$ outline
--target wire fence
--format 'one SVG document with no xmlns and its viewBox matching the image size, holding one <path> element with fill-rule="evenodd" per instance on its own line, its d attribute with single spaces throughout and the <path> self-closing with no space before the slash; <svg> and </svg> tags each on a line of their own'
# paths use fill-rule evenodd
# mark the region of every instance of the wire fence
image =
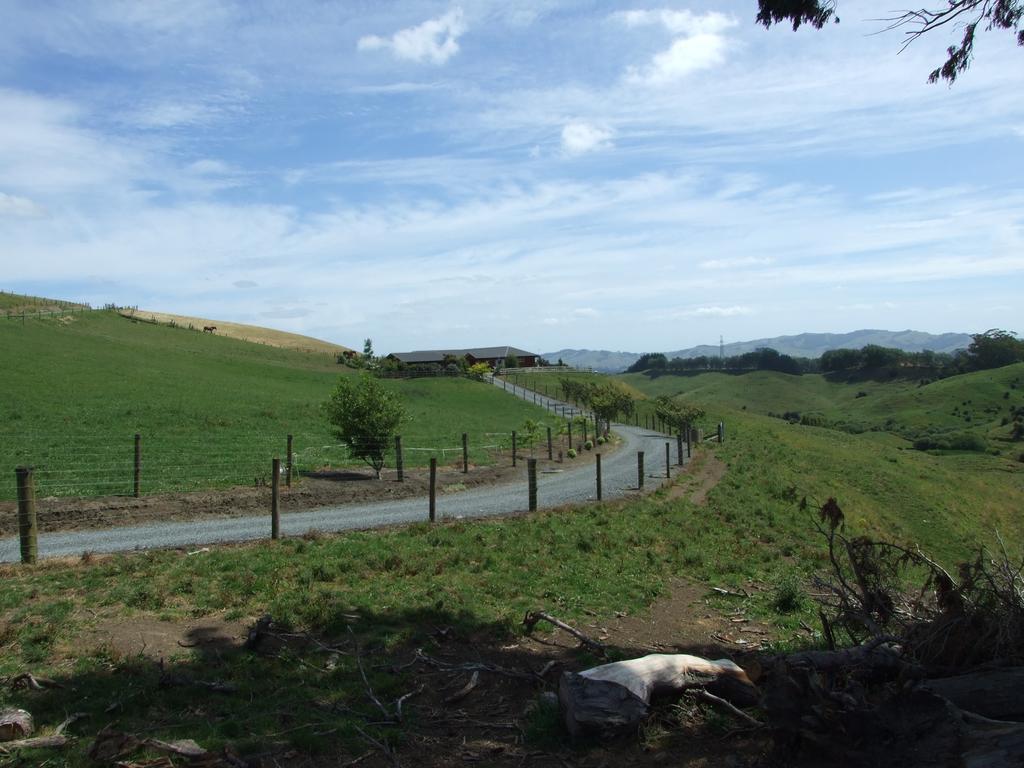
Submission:
<svg viewBox="0 0 1024 768">
<path fill-rule="evenodd" d="M 38 497 L 132 496 L 138 486 L 139 495 L 270 485 L 272 458 L 281 458 L 283 467 L 291 466 L 293 480 L 301 483 L 302 477 L 340 470 L 368 470 L 359 453 L 378 450 L 385 456 L 386 476 L 396 472 L 396 447 L 394 435 L 371 437 L 345 445 L 326 433 L 296 433 L 291 435 L 270 433 L 229 434 L 159 431 L 138 434 L 138 453 L 134 433 L 115 437 L 94 432 L 0 432 L 0 501 L 17 499 L 15 468 L 21 466 L 33 466 Z M 465 447 L 459 433 L 440 435 L 407 433 L 400 436 L 402 463 L 407 470 L 427 466 L 433 457 L 442 465 L 461 466 L 465 459 L 471 467 L 511 463 L 514 439 L 519 458 L 547 454 L 547 430 L 552 430 L 552 454 L 569 449 L 567 421 L 552 414 L 547 420 L 529 422 L 515 431 L 466 431 Z"/>
</svg>

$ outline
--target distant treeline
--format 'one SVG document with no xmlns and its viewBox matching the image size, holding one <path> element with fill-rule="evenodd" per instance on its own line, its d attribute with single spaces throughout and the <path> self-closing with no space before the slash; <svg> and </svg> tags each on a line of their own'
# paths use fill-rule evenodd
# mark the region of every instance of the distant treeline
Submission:
<svg viewBox="0 0 1024 768">
<path fill-rule="evenodd" d="M 687 373 L 702 371 L 742 372 L 765 370 L 797 375 L 808 373 L 831 373 L 886 372 L 890 375 L 899 375 L 900 371 L 928 371 L 931 375 L 939 377 L 1000 367 L 1024 360 L 1024 342 L 1010 332 L 995 329 L 973 335 L 969 348 L 951 354 L 929 351 L 912 352 L 870 344 L 859 349 L 840 349 L 827 351 L 817 358 L 795 357 L 783 354 L 771 348 L 760 348 L 744 354 L 726 357 L 706 356 L 668 359 L 663 353 L 645 353 L 626 372 Z"/>
</svg>

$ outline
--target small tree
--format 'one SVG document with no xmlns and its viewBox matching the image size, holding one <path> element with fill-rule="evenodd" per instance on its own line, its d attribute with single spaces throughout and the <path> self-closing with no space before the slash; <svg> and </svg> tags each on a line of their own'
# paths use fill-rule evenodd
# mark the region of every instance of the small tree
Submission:
<svg viewBox="0 0 1024 768">
<path fill-rule="evenodd" d="M 364 341 L 364 345 L 363 354 L 364 359 L 369 360 L 373 357 L 373 352 L 372 339 L 367 337 Z"/>
<path fill-rule="evenodd" d="M 589 395 L 589 406 L 601 421 L 609 423 L 617 418 L 620 413 L 628 416 L 632 414 L 634 409 L 634 401 L 631 395 L 624 389 L 611 383 L 594 386 Z"/>
<path fill-rule="evenodd" d="M 678 430 L 687 429 L 705 416 L 704 410 L 694 405 L 683 403 L 667 395 L 661 395 L 656 398 L 655 403 L 656 416 L 667 424 Z"/>
<path fill-rule="evenodd" d="M 405 417 L 405 411 L 399 397 L 385 388 L 378 379 L 366 374 L 341 377 L 325 406 L 329 422 L 334 426 L 336 435 L 348 448 L 350 457 L 361 459 L 373 468 L 378 480 L 387 454 L 391 446 L 398 427 Z"/>
<path fill-rule="evenodd" d="M 506 355 L 504 366 L 506 368 L 515 368 L 519 367 L 519 361 L 517 356 L 514 353 L 510 352 Z"/>
<path fill-rule="evenodd" d="M 483 381 L 485 377 L 492 371 L 488 363 L 480 362 L 469 366 L 467 373 L 470 378 L 479 381 Z"/>
</svg>

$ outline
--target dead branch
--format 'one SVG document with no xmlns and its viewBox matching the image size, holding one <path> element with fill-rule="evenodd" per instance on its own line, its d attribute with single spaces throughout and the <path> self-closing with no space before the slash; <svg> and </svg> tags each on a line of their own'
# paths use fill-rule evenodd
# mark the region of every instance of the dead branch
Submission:
<svg viewBox="0 0 1024 768">
<path fill-rule="evenodd" d="M 525 672 L 483 662 L 471 662 L 454 664 L 437 659 L 426 654 L 420 649 L 415 649 L 416 660 L 443 671 L 456 671 L 471 672 L 478 671 L 489 672 L 509 677 L 534 681 L 543 681 L 540 676 L 532 672 Z"/>
<path fill-rule="evenodd" d="M 744 598 L 749 598 L 749 593 L 744 589 L 740 587 L 740 591 L 735 591 L 720 587 L 712 587 L 712 591 L 725 596 Z"/>
<path fill-rule="evenodd" d="M 544 620 L 575 637 L 584 645 L 604 656 L 607 650 L 604 644 L 594 640 L 575 628 L 543 611 L 532 611 L 525 614 L 523 625 L 527 634 L 531 633 L 538 622 Z"/>
<path fill-rule="evenodd" d="M 696 693 L 697 698 L 707 702 L 718 708 L 723 710 L 751 726 L 755 728 L 762 728 L 764 724 L 757 720 L 726 700 L 703 689 L 699 689 Z"/>
<path fill-rule="evenodd" d="M 381 752 L 391 763 L 394 768 L 401 768 L 400 764 L 395 754 L 393 749 L 386 744 L 374 738 L 368 734 L 361 728 L 357 725 L 354 725 L 355 730 L 359 733 L 362 738 Z"/>
<path fill-rule="evenodd" d="M 464 687 L 455 693 L 445 698 L 443 702 L 444 704 L 449 705 L 458 701 L 466 697 L 477 685 L 479 681 L 479 671 L 474 671 L 469 680 Z"/>
<path fill-rule="evenodd" d="M 196 687 L 205 689 L 212 692 L 229 694 L 238 692 L 237 685 L 220 681 L 204 681 L 193 678 L 187 674 L 170 672 L 166 671 L 164 659 L 162 657 L 159 662 L 160 674 L 157 685 L 162 688 L 175 687 Z"/>
<path fill-rule="evenodd" d="M 47 688 L 65 688 L 62 684 L 48 678 L 35 676 L 31 673 L 26 672 L 18 675 L 10 680 L 10 687 L 13 689 L 23 686 L 31 690 L 41 691 Z"/>
</svg>

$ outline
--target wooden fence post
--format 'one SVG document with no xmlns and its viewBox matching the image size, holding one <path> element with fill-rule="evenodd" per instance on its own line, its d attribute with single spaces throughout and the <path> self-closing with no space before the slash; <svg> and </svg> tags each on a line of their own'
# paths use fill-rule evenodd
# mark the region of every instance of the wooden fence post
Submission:
<svg viewBox="0 0 1024 768">
<path fill-rule="evenodd" d="M 275 540 L 280 538 L 280 525 L 279 502 L 280 480 L 280 459 L 276 457 L 272 459 L 271 500 L 271 538 Z"/>
<path fill-rule="evenodd" d="M 286 475 L 286 485 L 289 489 L 292 483 L 293 463 L 292 454 L 293 456 L 293 435 L 289 434 L 287 438 Z"/>
<path fill-rule="evenodd" d="M 684 463 L 683 444 L 683 437 L 681 431 L 677 431 L 676 437 L 677 445 L 677 455 L 678 465 L 682 467 Z"/>
<path fill-rule="evenodd" d="M 692 431 L 691 426 L 688 422 L 685 426 L 686 438 L 686 454 L 688 460 L 692 457 Z"/>
<path fill-rule="evenodd" d="M 601 453 L 596 453 L 596 497 L 598 501 L 602 500 L 602 467 L 601 463 L 602 457 Z"/>
<path fill-rule="evenodd" d="M 670 456 L 670 442 L 666 441 L 665 444 L 665 475 L 667 479 L 671 477 L 670 470 L 671 463 Z"/>
<path fill-rule="evenodd" d="M 134 462 L 133 485 L 133 496 L 138 499 L 140 495 L 141 473 L 141 435 L 137 432 L 134 436 Z"/>
<path fill-rule="evenodd" d="M 550 425 L 547 428 L 547 445 L 548 459 L 549 461 L 553 460 L 553 452 L 552 431 Z"/>
<path fill-rule="evenodd" d="M 718 439 L 719 443 L 724 442 L 724 435 L 725 433 L 724 422 L 718 422 Z"/>
<path fill-rule="evenodd" d="M 570 450 L 573 446 L 572 433 L 572 422 L 571 418 L 567 423 L 568 431 L 568 443 Z"/>
<path fill-rule="evenodd" d="M 468 433 L 462 433 L 462 442 L 463 464 L 463 474 L 468 473 Z"/>
<path fill-rule="evenodd" d="M 529 503 L 529 511 L 534 512 L 537 508 L 537 481 L 536 458 L 528 458 L 528 481 Z"/>
<path fill-rule="evenodd" d="M 37 523 L 35 503 L 35 492 L 33 476 L 33 467 L 20 466 L 16 468 L 19 528 L 21 563 L 35 564 L 38 556 L 37 533 Z"/>
<path fill-rule="evenodd" d="M 512 444 L 512 466 L 515 467 L 517 466 L 517 433 L 513 430 L 511 434 Z"/>
<path fill-rule="evenodd" d="M 404 482 L 404 471 L 401 436 L 396 434 L 395 439 L 396 469 L 397 471 L 397 482 Z"/>
<path fill-rule="evenodd" d="M 429 518 L 430 522 L 435 522 L 436 518 L 436 484 L 437 462 L 436 456 L 430 459 L 429 480 Z"/>
<path fill-rule="evenodd" d="M 638 489 L 643 489 L 644 485 L 644 451 L 638 451 L 637 457 L 638 479 Z"/>
<path fill-rule="evenodd" d="M 586 443 L 588 438 L 588 420 L 584 418 L 583 425 L 583 442 Z"/>
</svg>

